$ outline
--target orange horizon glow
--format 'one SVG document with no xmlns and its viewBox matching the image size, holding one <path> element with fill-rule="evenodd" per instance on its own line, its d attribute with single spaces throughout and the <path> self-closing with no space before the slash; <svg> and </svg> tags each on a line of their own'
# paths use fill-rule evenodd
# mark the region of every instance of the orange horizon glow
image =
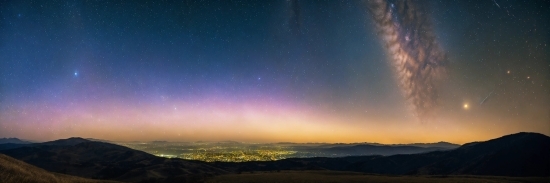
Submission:
<svg viewBox="0 0 550 183">
<path fill-rule="evenodd" d="M 345 116 L 285 103 L 276 104 L 265 102 L 232 103 L 223 101 L 216 101 L 199 105 L 180 102 L 176 102 L 168 107 L 163 105 L 143 107 L 123 105 L 115 102 L 105 106 L 96 106 L 75 107 L 68 111 L 54 109 L 44 110 L 45 106 L 36 106 L 28 111 L 8 111 L 3 113 L 0 119 L 9 123 L 2 123 L 0 127 L 11 133 L 5 135 L 31 140 L 46 141 L 74 137 L 81 137 L 101 139 L 113 141 L 152 141 L 156 140 L 175 141 L 222 141 L 229 140 L 245 142 L 271 143 L 280 142 L 311 143 L 357 143 L 366 142 L 387 144 L 430 143 L 443 141 L 452 143 L 461 144 L 476 141 L 483 141 L 518 132 L 536 132 L 549 135 L 550 126 L 546 124 L 535 126 L 516 125 L 509 128 L 496 128 L 491 129 L 491 125 L 479 125 L 482 119 L 474 120 L 469 123 L 460 123 L 454 120 L 439 118 L 429 122 L 419 122 L 412 116 L 401 118 L 390 118 L 384 119 L 379 116 Z M 30 121 L 35 125 L 27 126 L 15 121 Z M 31 115 L 29 111 L 38 111 Z"/>
</svg>

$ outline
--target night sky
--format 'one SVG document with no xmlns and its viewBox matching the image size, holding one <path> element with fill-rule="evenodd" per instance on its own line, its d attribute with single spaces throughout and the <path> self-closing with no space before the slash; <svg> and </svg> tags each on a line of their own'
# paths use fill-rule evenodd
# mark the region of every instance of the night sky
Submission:
<svg viewBox="0 0 550 183">
<path fill-rule="evenodd" d="M 522 131 L 537 132 L 550 135 L 550 6 L 548 1 L 479 0 L 465 1 L 309 1 L 303 0 L 251 1 L 35 1 L 0 1 L 0 137 L 15 137 L 42 141 L 77 136 L 119 141 L 144 140 L 192 141 L 201 140 L 233 140 L 255 142 L 365 142 L 398 143 L 447 141 L 457 143 L 484 140 Z"/>
</svg>

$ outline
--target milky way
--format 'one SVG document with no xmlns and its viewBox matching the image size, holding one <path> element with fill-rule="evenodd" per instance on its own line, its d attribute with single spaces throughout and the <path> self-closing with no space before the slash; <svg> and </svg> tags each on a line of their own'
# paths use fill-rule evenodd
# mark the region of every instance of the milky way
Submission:
<svg viewBox="0 0 550 183">
<path fill-rule="evenodd" d="M 422 120 L 427 119 L 434 115 L 435 110 L 438 104 L 438 95 L 436 87 L 436 82 L 442 75 L 447 64 L 446 56 L 437 43 L 431 27 L 429 19 L 421 6 L 414 2 L 410 1 L 397 1 L 394 3 L 381 0 L 375 1 L 367 1 L 367 3 L 390 58 L 390 62 L 393 66 L 398 80 L 399 86 L 410 103 L 416 116 Z"/>
</svg>

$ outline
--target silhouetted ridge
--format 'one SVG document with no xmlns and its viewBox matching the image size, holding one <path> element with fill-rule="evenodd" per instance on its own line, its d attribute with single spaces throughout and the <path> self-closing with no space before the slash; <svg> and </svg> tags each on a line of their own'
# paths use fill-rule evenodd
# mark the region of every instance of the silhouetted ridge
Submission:
<svg viewBox="0 0 550 183">
<path fill-rule="evenodd" d="M 18 148 L 23 147 L 27 147 L 46 146 L 69 146 L 78 144 L 86 142 L 90 142 L 90 140 L 85 139 L 77 137 L 73 137 L 71 138 L 65 139 L 61 139 L 47 142 L 39 143 L 26 143 L 22 144 L 18 143 L 12 143 L 0 144 L 0 150 L 6 150 Z"/>
<path fill-rule="evenodd" d="M 521 132 L 521 133 L 512 134 L 503 136 L 499 138 L 494 139 L 483 142 L 474 142 L 465 144 L 457 149 L 463 149 L 461 150 L 472 148 L 506 148 L 506 147 L 522 145 L 524 143 L 542 143 L 541 146 L 546 142 L 550 141 L 550 137 L 546 136 L 542 134 L 536 133 Z"/>
<path fill-rule="evenodd" d="M 427 169 L 441 169 L 446 166 L 453 165 L 458 168 L 450 169 L 446 172 L 435 171 L 434 173 L 465 174 L 488 175 L 519 176 L 550 176 L 550 137 L 536 133 L 529 133 L 524 132 L 505 136 L 487 141 L 463 146 L 451 152 L 445 160 L 449 161 L 441 161 L 424 168 Z M 456 164 L 450 163 L 449 160 L 459 160 Z"/>
<path fill-rule="evenodd" d="M 74 145 L 85 142 L 90 142 L 92 141 L 83 138 L 77 137 L 72 137 L 67 139 L 62 139 L 46 142 L 42 143 L 38 143 L 36 144 L 45 145 L 63 145 L 61 146 L 68 145 Z"/>
<path fill-rule="evenodd" d="M 0 144 L 5 144 L 9 143 L 14 144 L 29 144 L 33 142 L 26 141 L 16 138 L 0 138 Z"/>
<path fill-rule="evenodd" d="M 187 180 L 187 176 L 192 175 L 200 177 L 219 174 L 225 171 L 214 167 L 203 162 L 182 160 L 183 159 L 170 159 L 159 157 L 140 151 L 135 150 L 122 146 L 103 142 L 91 141 L 81 138 L 70 138 L 37 144 L 30 146 L 0 151 L 2 153 L 25 162 L 53 172 L 68 174 L 87 178 L 116 180 L 127 181 L 155 180 L 159 181 L 169 178 L 175 178 L 178 180 Z"/>
</svg>

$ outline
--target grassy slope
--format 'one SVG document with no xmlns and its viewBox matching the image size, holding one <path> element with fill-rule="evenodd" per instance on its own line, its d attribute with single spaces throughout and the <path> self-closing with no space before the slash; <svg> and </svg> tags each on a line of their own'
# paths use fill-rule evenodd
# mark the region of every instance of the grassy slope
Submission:
<svg viewBox="0 0 550 183">
<path fill-rule="evenodd" d="M 10 157 L 0 153 L 0 182 L 5 183 L 64 183 L 74 182 L 85 183 L 91 183 L 106 182 L 114 183 L 114 181 L 105 181 L 88 179 L 72 176 L 54 173 L 49 172 L 40 168 L 36 167 Z"/>
<path fill-rule="evenodd" d="M 351 172 L 325 171 L 283 171 L 279 172 L 256 172 L 252 173 L 248 172 L 237 174 L 220 175 L 206 180 L 207 183 L 251 183 L 255 182 L 262 183 L 288 183 L 292 182 L 307 183 L 319 183 L 323 182 L 330 183 L 360 183 L 367 182 L 371 183 L 386 182 L 409 182 L 416 183 L 444 182 L 457 183 L 462 182 L 475 183 L 480 182 L 487 183 L 508 182 L 512 183 L 521 182 L 550 182 L 550 177 L 505 177 L 483 176 L 393 176 L 373 175 Z"/>
</svg>

